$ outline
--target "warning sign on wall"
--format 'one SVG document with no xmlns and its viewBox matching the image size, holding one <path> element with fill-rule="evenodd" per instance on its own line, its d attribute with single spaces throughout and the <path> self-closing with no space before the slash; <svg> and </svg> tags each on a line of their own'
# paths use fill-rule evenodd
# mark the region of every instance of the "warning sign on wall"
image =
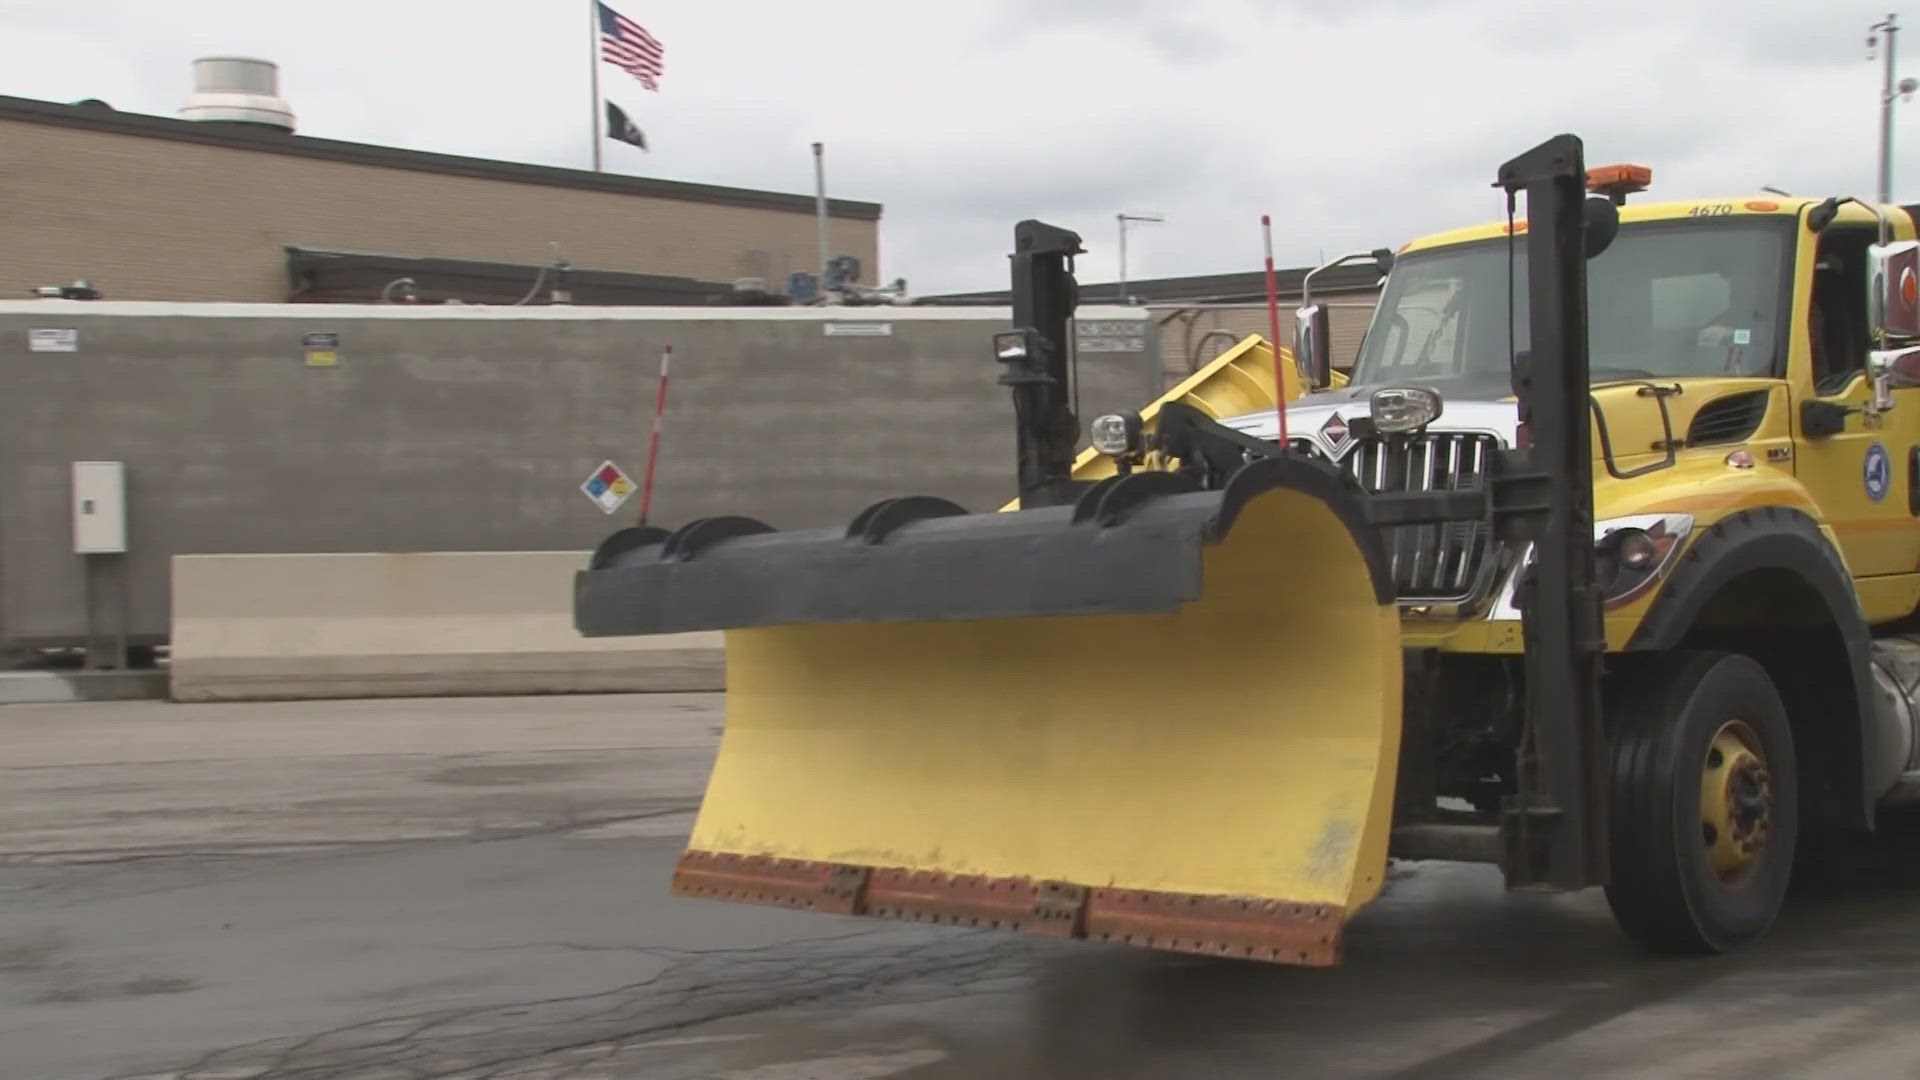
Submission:
<svg viewBox="0 0 1920 1080">
<path fill-rule="evenodd" d="M 635 489 L 634 483 L 619 467 L 609 460 L 596 469 L 581 486 L 581 490 L 606 514 L 612 514 L 628 499 Z"/>
<path fill-rule="evenodd" d="M 1147 348 L 1147 323 L 1143 320 L 1123 321 L 1075 321 L 1076 347 L 1080 353 L 1100 353 L 1145 352 Z"/>
<path fill-rule="evenodd" d="M 77 352 L 77 328 L 30 328 L 29 333 L 29 350 L 36 352 Z"/>
<path fill-rule="evenodd" d="M 339 358 L 339 334 L 332 332 L 311 332 L 303 335 L 302 346 L 306 365 L 312 367 L 330 367 L 337 366 Z"/>
</svg>

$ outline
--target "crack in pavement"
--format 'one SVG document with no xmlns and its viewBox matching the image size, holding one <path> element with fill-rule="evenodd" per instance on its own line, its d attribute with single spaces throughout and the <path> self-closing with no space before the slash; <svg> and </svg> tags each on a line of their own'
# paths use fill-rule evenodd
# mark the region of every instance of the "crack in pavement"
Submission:
<svg viewBox="0 0 1920 1080">
<path fill-rule="evenodd" d="M 378 749 L 355 752 L 319 753 L 311 752 L 299 753 L 275 760 L 292 762 L 426 759 L 452 761 L 484 761 L 527 754 L 546 757 L 590 754 L 602 759 L 609 754 L 694 751 L 710 753 L 710 747 L 704 742 L 675 741 L 656 744 L 613 744 L 605 746 L 581 746 L 470 753 L 452 753 L 440 750 L 403 751 Z M 146 768 L 163 766 L 256 765 L 267 759 L 260 756 L 235 757 L 192 757 L 43 763 L 0 767 L 0 774 L 69 770 Z"/>
<path fill-rule="evenodd" d="M 668 1031 L 750 1015 L 776 1007 L 813 1004 L 848 993 L 872 993 L 896 982 L 935 975 L 946 981 L 954 997 L 967 995 L 966 987 L 977 980 L 971 976 L 977 971 L 1004 967 L 1008 958 L 997 954 L 1006 950 L 987 948 L 979 959 L 928 971 L 907 971 L 884 978 L 871 978 L 850 987 L 824 985 L 829 979 L 806 980 L 794 985 L 803 988 L 772 1004 L 746 1004 L 693 1021 L 626 1032 L 614 1038 L 545 1049 L 529 1055 L 523 1053 L 494 1063 L 485 1072 L 475 1073 L 466 1069 L 430 1074 L 421 1080 L 531 1080 L 562 1080 L 588 1065 L 611 1060 L 637 1040 L 652 1041 L 652 1036 Z M 562 1055 L 581 1055 L 584 1051 L 595 1054 L 591 1059 L 570 1064 L 552 1060 Z"/>
<path fill-rule="evenodd" d="M 696 950 L 678 949 L 666 946 L 626 945 L 590 945 L 566 941 L 544 941 L 482 946 L 438 945 L 425 946 L 448 951 L 481 953 L 533 949 L 558 949 L 589 952 L 614 951 L 631 951 L 671 957 L 698 956 L 763 956 L 776 946 L 747 946 L 735 948 L 718 947 Z M 788 939 L 779 946 L 811 946 L 890 934 L 901 930 L 898 925 L 882 925 L 841 934 L 800 937 Z"/>
<path fill-rule="evenodd" d="M 579 833 L 635 822 L 669 819 L 698 810 L 698 800 L 675 801 L 672 805 L 642 812 L 547 822 L 538 825 L 431 836 L 336 841 L 236 843 L 212 847 L 153 849 L 79 849 L 23 855 L 0 853 L 0 896 L 58 895 L 70 901 L 144 897 L 201 887 L 218 878 L 234 879 L 281 872 L 290 858 L 319 864 L 369 853 L 402 852 L 440 846 L 476 844 Z M 97 855 L 103 857 L 75 858 L 62 855 Z"/>
<path fill-rule="evenodd" d="M 936 979 L 960 991 L 967 983 L 1021 973 L 1042 958 L 1044 944 L 985 931 L 927 928 L 908 931 L 886 928 L 743 949 L 687 950 L 666 947 L 614 946 L 661 960 L 662 968 L 643 980 L 592 993 L 379 1018 L 305 1035 L 265 1039 L 211 1051 L 176 1069 L 123 1074 L 113 1080 L 324 1080 L 339 1077 L 373 1080 L 390 1076 L 407 1080 L 494 1080 L 532 1068 L 578 1070 L 583 1052 L 601 1059 L 618 1053 L 627 1043 L 696 1025 L 914 979 Z M 557 947 L 532 943 L 488 949 Z"/>
<path fill-rule="evenodd" d="M 526 826 L 492 827 L 483 826 L 464 832 L 416 836 L 339 840 L 264 841 L 238 841 L 206 847 L 184 848 L 112 848 L 9 852 L 0 851 L 0 868 L 43 865 L 73 865 L 104 866 L 171 858 L 235 858 L 253 855 L 271 855 L 342 849 L 376 848 L 449 841 L 480 843 L 554 835 L 664 817 L 696 811 L 700 804 L 697 798 L 652 811 L 591 818 L 559 820 Z"/>
</svg>

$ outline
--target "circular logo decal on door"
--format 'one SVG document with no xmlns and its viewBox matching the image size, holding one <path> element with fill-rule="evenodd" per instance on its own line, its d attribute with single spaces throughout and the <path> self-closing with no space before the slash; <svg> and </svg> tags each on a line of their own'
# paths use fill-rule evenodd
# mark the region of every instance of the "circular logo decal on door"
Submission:
<svg viewBox="0 0 1920 1080">
<path fill-rule="evenodd" d="M 1863 470 L 1863 480 L 1866 493 L 1873 502 L 1878 503 L 1885 497 L 1889 489 L 1891 480 L 1891 471 L 1889 459 L 1886 451 L 1880 443 L 1876 442 L 1870 445 L 1866 453 Z"/>
</svg>

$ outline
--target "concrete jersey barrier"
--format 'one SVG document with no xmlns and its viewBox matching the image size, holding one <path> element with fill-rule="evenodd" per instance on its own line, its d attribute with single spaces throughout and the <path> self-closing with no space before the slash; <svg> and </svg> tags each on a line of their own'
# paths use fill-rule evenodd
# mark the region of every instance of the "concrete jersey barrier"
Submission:
<svg viewBox="0 0 1920 1080">
<path fill-rule="evenodd" d="M 587 562 L 585 551 L 222 555 L 181 555 L 172 557 L 171 697 L 183 701 L 402 696 L 718 690 L 725 684 L 722 639 L 717 632 L 649 638 L 585 639 L 572 629 L 571 576 Z"/>
</svg>

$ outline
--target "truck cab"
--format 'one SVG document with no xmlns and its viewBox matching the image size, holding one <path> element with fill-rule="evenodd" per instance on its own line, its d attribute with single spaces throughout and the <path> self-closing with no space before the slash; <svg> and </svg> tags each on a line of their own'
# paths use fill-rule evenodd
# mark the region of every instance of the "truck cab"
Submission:
<svg viewBox="0 0 1920 1080">
<path fill-rule="evenodd" d="M 1877 386 L 1866 366 L 1876 344 L 1869 321 L 1869 252 L 1882 230 L 1878 214 L 1856 203 L 1842 204 L 1819 231 L 1807 226 L 1821 200 L 1769 198 L 1653 203 L 1623 207 L 1617 238 L 1589 262 L 1590 342 L 1595 411 L 1596 541 L 1622 528 L 1663 527 L 1655 538 L 1665 564 L 1697 529 L 1741 508 L 1783 504 L 1812 514 L 1842 553 L 1870 624 L 1905 618 L 1920 602 L 1920 479 L 1920 391 Z M 1515 445 L 1521 434 L 1507 358 L 1527 336 L 1525 249 L 1508 238 L 1526 229 L 1521 220 L 1456 230 L 1417 240 L 1399 250 L 1346 387 L 1304 394 L 1287 405 L 1292 447 L 1338 464 L 1369 490 L 1463 487 L 1481 483 L 1490 448 Z M 1519 649 L 1511 594 L 1525 551 L 1495 543 L 1485 530 L 1420 524 L 1398 530 L 1390 543 L 1409 643 L 1477 652 Z M 1372 396 L 1384 387 L 1428 387 L 1441 399 L 1441 414 L 1414 440 L 1368 434 Z M 1609 646 L 1624 648 L 1652 600 L 1651 575 L 1620 574 L 1606 598 Z M 1222 421 L 1256 438 L 1276 438 L 1277 416 L 1267 409 Z M 1889 230 L 1897 240 L 1914 238 L 1913 215 L 1894 207 Z"/>
</svg>

